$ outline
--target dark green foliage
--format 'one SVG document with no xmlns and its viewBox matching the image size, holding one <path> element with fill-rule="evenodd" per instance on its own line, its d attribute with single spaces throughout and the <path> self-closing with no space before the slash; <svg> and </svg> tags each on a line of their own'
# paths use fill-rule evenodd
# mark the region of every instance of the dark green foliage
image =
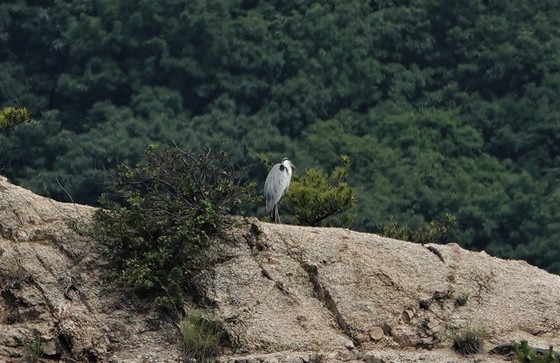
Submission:
<svg viewBox="0 0 560 363">
<path fill-rule="evenodd" d="M 294 176 L 288 191 L 284 199 L 286 208 L 296 219 L 299 225 L 316 226 L 321 225 L 327 218 L 344 213 L 354 206 L 356 202 L 356 190 L 346 182 L 350 165 L 350 161 L 349 157 L 345 155 L 341 157 L 341 165 L 335 167 L 330 176 L 326 176 L 323 170 L 318 168 L 309 168 L 303 176 Z"/>
<path fill-rule="evenodd" d="M 353 159 L 347 182 L 356 187 L 357 229 L 376 232 L 389 215 L 414 230 L 440 217 L 447 211 L 458 218 L 448 237 L 465 247 L 509 258 L 518 258 L 560 274 L 560 134 L 559 130 L 560 108 L 560 2 L 551 0 L 533 1 L 342 1 L 185 1 L 169 0 L 136 2 L 103 0 L 30 2 L 10 0 L 0 3 L 0 108 L 15 104 L 27 108 L 35 120 L 0 134 L 0 165 L 3 174 L 16 183 L 59 200 L 96 204 L 103 185 L 103 171 L 123 162 L 134 165 L 151 142 L 188 149 L 203 146 L 227 151 L 233 159 L 257 162 L 259 153 L 290 157 L 302 169 L 333 170 L 342 154 Z M 267 170 L 253 168 L 248 177 L 264 182 Z M 264 216 L 261 206 L 251 212 Z"/>
<path fill-rule="evenodd" d="M 419 243 L 442 243 L 447 241 L 449 233 L 455 225 L 457 220 L 455 216 L 445 212 L 445 221 L 431 221 L 414 229 L 412 229 L 399 223 L 393 216 L 390 217 L 388 222 L 379 226 L 380 233 L 384 236 L 396 239 L 409 241 Z"/>
<path fill-rule="evenodd" d="M 410 239 L 413 232 L 408 228 L 404 226 L 397 221 L 394 216 L 390 216 L 389 221 L 379 226 L 380 234 L 386 237 L 405 241 Z"/>
<path fill-rule="evenodd" d="M 514 343 L 514 347 L 517 360 L 522 363 L 558 363 L 559 359 L 558 355 L 554 351 L 552 346 L 550 346 L 548 351 L 542 352 L 537 352 L 532 348 L 528 344 L 528 340 L 522 340 L 521 343 Z"/>
<path fill-rule="evenodd" d="M 244 182 L 244 169 L 232 163 L 224 153 L 215 154 L 208 152 L 198 154 L 175 148 L 162 151 L 153 146 L 147 149 L 144 162 L 134 167 L 123 164 L 116 170 L 113 191 L 102 196 L 101 202 L 105 209 L 96 210 L 90 234 L 103 245 L 103 254 L 108 260 L 113 271 L 120 281 L 142 293 L 151 293 L 171 299 L 173 303 L 180 303 L 190 278 L 198 271 L 206 267 L 214 261 L 216 244 L 219 234 L 229 223 L 228 213 L 246 203 L 254 201 L 251 195 L 255 184 Z"/>
</svg>

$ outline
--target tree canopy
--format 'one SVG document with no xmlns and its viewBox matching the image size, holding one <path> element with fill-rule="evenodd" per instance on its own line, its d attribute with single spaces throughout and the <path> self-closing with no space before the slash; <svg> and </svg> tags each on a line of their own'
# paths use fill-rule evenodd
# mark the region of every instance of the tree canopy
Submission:
<svg viewBox="0 0 560 363">
<path fill-rule="evenodd" d="M 16 183 L 57 199 L 94 204 L 104 189 L 105 172 L 122 162 L 135 165 L 148 145 L 153 143 L 190 149 L 202 146 L 226 151 L 232 158 L 257 165 L 260 152 L 293 160 L 302 176 L 307 169 L 334 170 L 342 154 L 352 159 L 347 183 L 356 187 L 357 203 L 355 210 L 360 230 L 378 232 L 380 224 L 393 219 L 414 229 L 432 220 L 442 220 L 448 212 L 458 218 L 449 238 L 470 249 L 481 250 L 503 257 L 523 259 L 560 274 L 560 97 L 560 2 L 551 0 L 468 0 L 313 1 L 239 0 L 193 1 L 64 0 L 26 1 L 7 0 L 0 4 L 0 107 L 26 107 L 34 119 L 0 133 L 0 161 L 3 173 Z M 249 177 L 262 184 L 268 171 L 255 165 Z M 251 213 L 264 217 L 263 206 L 255 206 Z"/>
</svg>

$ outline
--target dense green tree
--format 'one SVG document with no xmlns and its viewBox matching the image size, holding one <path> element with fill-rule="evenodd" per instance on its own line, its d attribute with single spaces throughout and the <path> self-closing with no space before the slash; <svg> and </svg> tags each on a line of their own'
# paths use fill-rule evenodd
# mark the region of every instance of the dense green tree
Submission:
<svg viewBox="0 0 560 363">
<path fill-rule="evenodd" d="M 347 183 L 348 174 L 351 163 L 348 156 L 344 155 L 341 158 L 341 165 L 336 166 L 330 175 L 325 175 L 324 171 L 318 168 L 312 168 L 307 170 L 303 175 L 294 177 L 284 199 L 286 208 L 295 218 L 300 225 L 317 226 L 330 222 L 330 225 L 336 225 L 348 227 L 345 220 L 332 222 L 334 220 L 333 216 L 343 214 L 355 205 L 356 201 L 356 190 Z"/>
<path fill-rule="evenodd" d="M 288 155 L 301 169 L 333 170 L 340 155 L 347 154 L 352 160 L 347 182 L 357 188 L 358 201 L 355 209 L 360 230 L 374 231 L 391 216 L 413 229 L 451 213 L 458 218 L 450 237 L 469 248 L 484 249 L 501 256 L 524 259 L 555 272 L 560 272 L 556 246 L 560 236 L 558 203 L 560 168 L 560 76 L 560 3 L 552 0 L 475 1 L 403 0 L 379 1 L 300 1 L 296 2 L 239 0 L 134 2 L 101 0 L 25 2 L 10 0 L 0 3 L 0 107 L 26 107 L 35 120 L 0 134 L 0 159 L 4 173 L 14 181 L 45 195 L 93 204 L 102 189 L 106 171 L 121 162 L 137 163 L 146 145 L 157 143 L 191 149 L 202 145 L 227 151 L 234 158 L 254 165 L 248 176 L 264 182 L 267 170 L 258 163 L 258 154 L 267 153 L 278 159 Z M 262 205 L 253 211 L 264 216 Z"/>
<path fill-rule="evenodd" d="M 150 145 L 141 162 L 136 165 L 120 164 L 112 176 L 111 189 L 100 198 L 104 208 L 96 209 L 91 226 L 86 227 L 86 234 L 100 242 L 102 254 L 107 258 L 112 274 L 129 287 L 177 307 L 183 304 L 192 279 L 198 271 L 216 261 L 217 255 L 214 249 L 218 238 L 233 222 L 228 216 L 231 211 L 254 199 L 254 183 L 245 183 L 244 169 L 231 161 L 225 153 L 206 151 L 197 153 L 174 148 L 162 150 Z"/>
</svg>

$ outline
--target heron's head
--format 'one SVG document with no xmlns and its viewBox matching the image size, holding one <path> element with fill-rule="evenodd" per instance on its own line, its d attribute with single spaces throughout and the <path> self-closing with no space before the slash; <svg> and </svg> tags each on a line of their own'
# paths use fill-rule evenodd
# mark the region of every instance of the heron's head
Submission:
<svg viewBox="0 0 560 363">
<path fill-rule="evenodd" d="M 294 168 L 295 168 L 295 166 L 289 159 L 285 157 L 282 161 L 281 164 L 285 167 L 289 169 Z"/>
</svg>

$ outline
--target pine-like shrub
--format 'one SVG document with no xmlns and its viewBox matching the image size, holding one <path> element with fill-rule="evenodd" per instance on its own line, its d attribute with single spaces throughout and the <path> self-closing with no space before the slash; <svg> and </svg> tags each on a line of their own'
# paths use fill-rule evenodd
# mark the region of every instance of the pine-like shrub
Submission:
<svg viewBox="0 0 560 363">
<path fill-rule="evenodd" d="M 216 245 L 219 235 L 230 223 L 229 213 L 254 200 L 254 183 L 244 183 L 245 170 L 230 161 L 225 154 L 206 152 L 199 154 L 175 148 L 162 151 L 153 145 L 145 153 L 145 161 L 134 167 L 124 164 L 119 166 L 113 176 L 112 190 L 102 195 L 100 201 L 104 208 L 96 211 L 90 233 L 101 244 L 104 257 L 108 260 L 112 273 L 123 283 L 141 293 L 153 293 L 158 297 L 176 304 L 182 301 L 190 280 L 194 274 L 214 262 Z"/>
</svg>

